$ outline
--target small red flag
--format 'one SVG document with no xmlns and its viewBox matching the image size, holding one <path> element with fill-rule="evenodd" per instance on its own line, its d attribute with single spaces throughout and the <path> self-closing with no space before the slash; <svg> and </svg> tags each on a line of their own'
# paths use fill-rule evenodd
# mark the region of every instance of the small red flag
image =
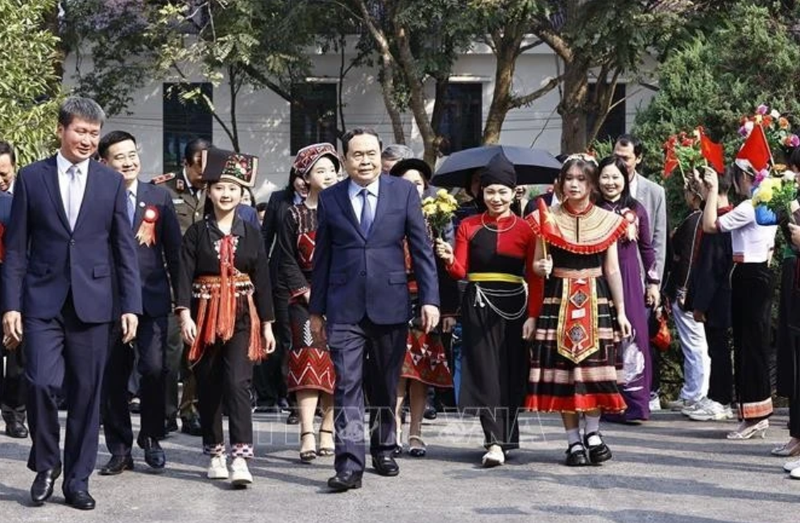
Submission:
<svg viewBox="0 0 800 523">
<path fill-rule="evenodd" d="M 717 172 L 720 173 L 724 172 L 724 151 L 722 145 L 714 142 L 706 136 L 702 129 L 700 129 L 700 146 L 702 155 Z"/>
<path fill-rule="evenodd" d="M 554 218 L 550 212 L 543 198 L 537 198 L 537 206 L 539 214 L 539 223 L 541 234 L 544 238 L 553 237 L 560 237 L 561 235 L 560 231 Z"/>
<path fill-rule="evenodd" d="M 744 159 L 748 161 L 755 171 L 760 171 L 768 167 L 771 159 L 771 154 L 766 136 L 761 125 L 756 124 L 744 144 L 743 144 L 736 157 L 738 159 Z"/>
</svg>

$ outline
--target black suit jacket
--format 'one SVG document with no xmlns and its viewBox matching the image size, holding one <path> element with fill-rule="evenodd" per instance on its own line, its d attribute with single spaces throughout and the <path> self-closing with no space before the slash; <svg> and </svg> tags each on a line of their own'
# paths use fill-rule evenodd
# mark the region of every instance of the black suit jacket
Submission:
<svg viewBox="0 0 800 523">
<path fill-rule="evenodd" d="M 272 193 L 268 202 L 264 218 L 261 225 L 261 231 L 265 246 L 266 252 L 269 258 L 270 272 L 271 281 L 273 282 L 273 291 L 285 288 L 278 276 L 278 270 L 280 266 L 281 249 L 277 247 L 277 240 L 279 232 L 282 228 L 289 208 L 294 204 L 294 193 L 292 190 L 282 189 Z"/>
</svg>

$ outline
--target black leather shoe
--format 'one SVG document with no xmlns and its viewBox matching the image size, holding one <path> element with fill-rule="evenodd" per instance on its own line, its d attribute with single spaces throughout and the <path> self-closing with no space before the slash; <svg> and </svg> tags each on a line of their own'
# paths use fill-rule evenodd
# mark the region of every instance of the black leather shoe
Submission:
<svg viewBox="0 0 800 523">
<path fill-rule="evenodd" d="M 137 439 L 137 444 L 144 450 L 145 456 L 145 462 L 151 467 L 155 469 L 160 469 L 164 468 L 166 461 L 165 452 L 160 446 L 158 440 L 154 438 L 144 437 L 140 434 Z"/>
<path fill-rule="evenodd" d="M 337 492 L 343 492 L 352 489 L 359 489 L 362 485 L 362 472 L 347 471 L 330 478 L 327 483 L 329 488 Z"/>
<path fill-rule="evenodd" d="M 9 437 L 13 438 L 22 439 L 27 438 L 29 433 L 28 430 L 22 422 L 16 420 L 6 421 L 6 433 Z"/>
<path fill-rule="evenodd" d="M 95 501 L 88 491 L 77 491 L 69 494 L 65 494 L 65 498 L 67 505 L 80 510 L 93 510 L 95 507 Z"/>
<path fill-rule="evenodd" d="M 107 463 L 107 464 L 100 469 L 99 474 L 105 476 L 118 475 L 127 470 L 133 470 L 134 466 L 133 460 L 130 455 L 125 455 L 123 456 L 112 456 Z"/>
<path fill-rule="evenodd" d="M 372 465 L 378 474 L 384 476 L 397 476 L 399 473 L 399 467 L 393 457 L 389 455 L 381 455 L 379 456 L 373 456 L 372 461 Z"/>
<path fill-rule="evenodd" d="M 202 429 L 199 418 L 198 416 L 194 416 L 190 418 L 181 418 L 182 421 L 181 432 L 193 436 L 202 436 Z"/>
<path fill-rule="evenodd" d="M 566 452 L 567 458 L 566 456 L 565 464 L 572 467 L 583 466 L 590 464 L 586 451 L 582 443 L 578 442 L 570 445 Z"/>
<path fill-rule="evenodd" d="M 438 415 L 436 410 L 434 406 L 428 404 L 425 408 L 423 416 L 425 420 L 434 420 L 436 419 Z"/>
<path fill-rule="evenodd" d="M 299 415 L 295 409 L 292 409 L 292 410 L 289 414 L 286 420 L 286 424 L 289 425 L 296 425 L 300 423 Z"/>
<path fill-rule="evenodd" d="M 42 505 L 53 493 L 53 489 L 55 481 L 61 474 L 62 470 L 61 464 L 57 464 L 54 468 L 37 473 L 30 490 L 32 503 L 36 506 Z"/>
<path fill-rule="evenodd" d="M 609 448 L 602 439 L 600 432 L 593 432 L 585 435 L 584 440 L 585 446 L 588 450 L 588 455 L 591 463 L 598 464 L 610 460 L 612 457 L 612 453 Z M 601 439 L 601 443 L 598 445 L 590 446 L 588 442 L 591 436 L 596 436 Z"/>
<path fill-rule="evenodd" d="M 166 419 L 165 425 L 165 433 L 167 434 L 178 431 L 179 427 L 177 421 L 177 417 L 173 416 Z"/>
</svg>

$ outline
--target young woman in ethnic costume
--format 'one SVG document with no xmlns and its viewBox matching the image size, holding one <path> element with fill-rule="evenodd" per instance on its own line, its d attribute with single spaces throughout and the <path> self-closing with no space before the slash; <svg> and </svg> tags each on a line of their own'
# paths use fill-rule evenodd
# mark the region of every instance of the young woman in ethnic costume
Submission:
<svg viewBox="0 0 800 523">
<path fill-rule="evenodd" d="M 728 439 L 749 439 L 760 434 L 763 438 L 769 424 L 769 418 L 773 412 L 772 393 L 769 366 L 769 342 L 770 318 L 774 280 L 770 267 L 772 257 L 777 226 L 760 226 L 756 221 L 755 209 L 750 198 L 755 176 L 736 165 L 733 169 L 734 184 L 739 194 L 747 198 L 723 216 L 719 216 L 717 203 L 719 179 L 713 169 L 707 168 L 702 179 L 708 190 L 703 220 L 703 231 L 707 234 L 730 232 L 734 266 L 730 276 L 731 288 L 731 319 L 734 356 L 734 379 L 740 424 L 737 429 L 727 434 Z"/>
<path fill-rule="evenodd" d="M 398 434 L 400 433 L 402 407 L 408 387 L 410 408 L 409 445 L 409 455 L 416 457 L 426 456 L 426 447 L 421 432 L 428 387 L 451 388 L 453 384 L 447 356 L 441 334 L 453 330 L 458 304 L 458 283 L 447 275 L 441 260 L 437 259 L 442 323 L 442 327 L 426 335 L 421 328 L 420 319 L 418 315 L 417 290 L 410 253 L 406 252 L 406 262 L 409 289 L 412 299 L 413 318 L 409 331 L 406 353 L 397 390 L 397 402 L 395 412 Z M 394 165 L 390 172 L 391 176 L 404 178 L 416 186 L 421 198 L 427 189 L 432 173 L 427 163 L 418 159 L 405 159 Z M 401 439 L 398 435 L 398 453 L 402 452 Z M 429 228 L 429 235 L 433 249 L 433 231 Z"/>
<path fill-rule="evenodd" d="M 616 241 L 627 232 L 627 222 L 621 217 L 593 205 L 590 197 L 597 186 L 597 165 L 592 157 L 574 154 L 565 161 L 556 184 L 556 193 L 562 203 L 547 210 L 543 206 L 529 217 L 533 231 L 547 242 L 547 256 L 542 242 L 537 242 L 534 269 L 536 274 L 545 277 L 543 306 L 536 323 L 526 407 L 536 411 L 561 413 L 568 440 L 566 465 L 577 466 L 603 462 L 611 458 L 611 452 L 602 439 L 599 429 L 601 412 L 617 413 L 625 410 L 626 405 L 617 388 L 618 345 L 622 338 L 630 336 L 631 326 L 626 317 Z M 579 428 L 581 416 L 585 422 L 583 440 Z"/>
<path fill-rule="evenodd" d="M 317 205 L 319 193 L 337 182 L 339 160 L 334 146 L 327 142 L 308 146 L 298 151 L 292 169 L 305 180 L 308 191 L 306 200 L 289 208 L 278 239 L 281 251 L 279 272 L 279 278 L 289 291 L 289 314 L 292 336 L 292 348 L 289 353 L 287 387 L 289 392 L 295 394 L 299 411 L 301 438 L 300 458 L 303 463 L 309 463 L 317 456 L 332 456 L 334 452 L 333 429 L 333 395 L 335 380 L 335 372 L 327 346 L 315 344 L 310 329 L 308 302 L 310 294 L 310 283 L 317 225 Z M 314 419 L 318 401 L 322 406 L 323 417 L 320 429 L 320 447 L 317 453 L 314 426 Z"/>
<path fill-rule="evenodd" d="M 267 259 L 262 236 L 257 228 L 235 216 L 244 186 L 253 186 L 255 177 L 257 158 L 212 148 L 208 151 L 204 176 L 208 183 L 207 196 L 213 205 L 213 211 L 188 229 L 183 239 L 176 311 L 180 318 L 181 331 L 184 341 L 191 346 L 189 357 L 197 380 L 204 452 L 212 457 L 207 473 L 208 479 L 225 479 L 229 477 L 222 424 L 222 405 L 224 400 L 229 419 L 229 434 L 233 458 L 230 477 L 235 486 L 244 487 L 252 482 L 246 459 L 253 457 L 253 437 L 250 395 L 253 364 L 275 350 L 275 341 L 272 331 L 273 309 Z"/>
<path fill-rule="evenodd" d="M 437 255 L 443 259 L 450 275 L 456 279 L 466 279 L 468 284 L 462 300 L 463 350 L 459 406 L 462 410 L 478 413 L 484 431 L 486 452 L 481 463 L 487 467 L 504 464 L 506 451 L 519 448 L 518 414 L 523 400 L 529 357 L 522 338 L 532 336 L 541 297 L 541 282 L 530 270 L 533 259 L 535 238 L 532 230 L 525 221 L 512 213 L 510 209 L 516 184 L 515 168 L 502 153 L 498 153 L 480 173 L 480 184 L 487 211 L 464 219 L 457 230 L 455 250 L 440 238 L 436 242 Z"/>
<path fill-rule="evenodd" d="M 656 259 L 650 238 L 650 228 L 647 210 L 630 194 L 628 170 L 625 162 L 615 155 L 603 159 L 598 166 L 599 189 L 601 196 L 597 206 L 623 217 L 627 225 L 626 233 L 617 242 L 618 258 L 623 286 L 626 315 L 632 326 L 633 334 L 629 344 L 624 344 L 620 357 L 623 361 L 623 381 L 619 388 L 627 406 L 625 413 L 605 415 L 604 421 L 633 423 L 648 420 L 650 416 L 649 406 L 652 375 L 652 367 L 645 292 L 642 281 L 642 266 L 645 281 L 651 288 L 648 296 L 658 296 L 658 274 L 655 269 Z"/>
</svg>

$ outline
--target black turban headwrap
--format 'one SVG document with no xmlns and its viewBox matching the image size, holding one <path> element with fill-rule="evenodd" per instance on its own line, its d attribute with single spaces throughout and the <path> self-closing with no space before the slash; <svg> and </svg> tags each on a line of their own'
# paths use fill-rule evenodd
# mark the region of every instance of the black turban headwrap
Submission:
<svg viewBox="0 0 800 523">
<path fill-rule="evenodd" d="M 498 152 L 488 163 L 486 166 L 479 170 L 481 187 L 484 188 L 488 186 L 497 184 L 506 186 L 512 189 L 516 187 L 517 178 L 514 166 L 502 152 Z"/>
</svg>

